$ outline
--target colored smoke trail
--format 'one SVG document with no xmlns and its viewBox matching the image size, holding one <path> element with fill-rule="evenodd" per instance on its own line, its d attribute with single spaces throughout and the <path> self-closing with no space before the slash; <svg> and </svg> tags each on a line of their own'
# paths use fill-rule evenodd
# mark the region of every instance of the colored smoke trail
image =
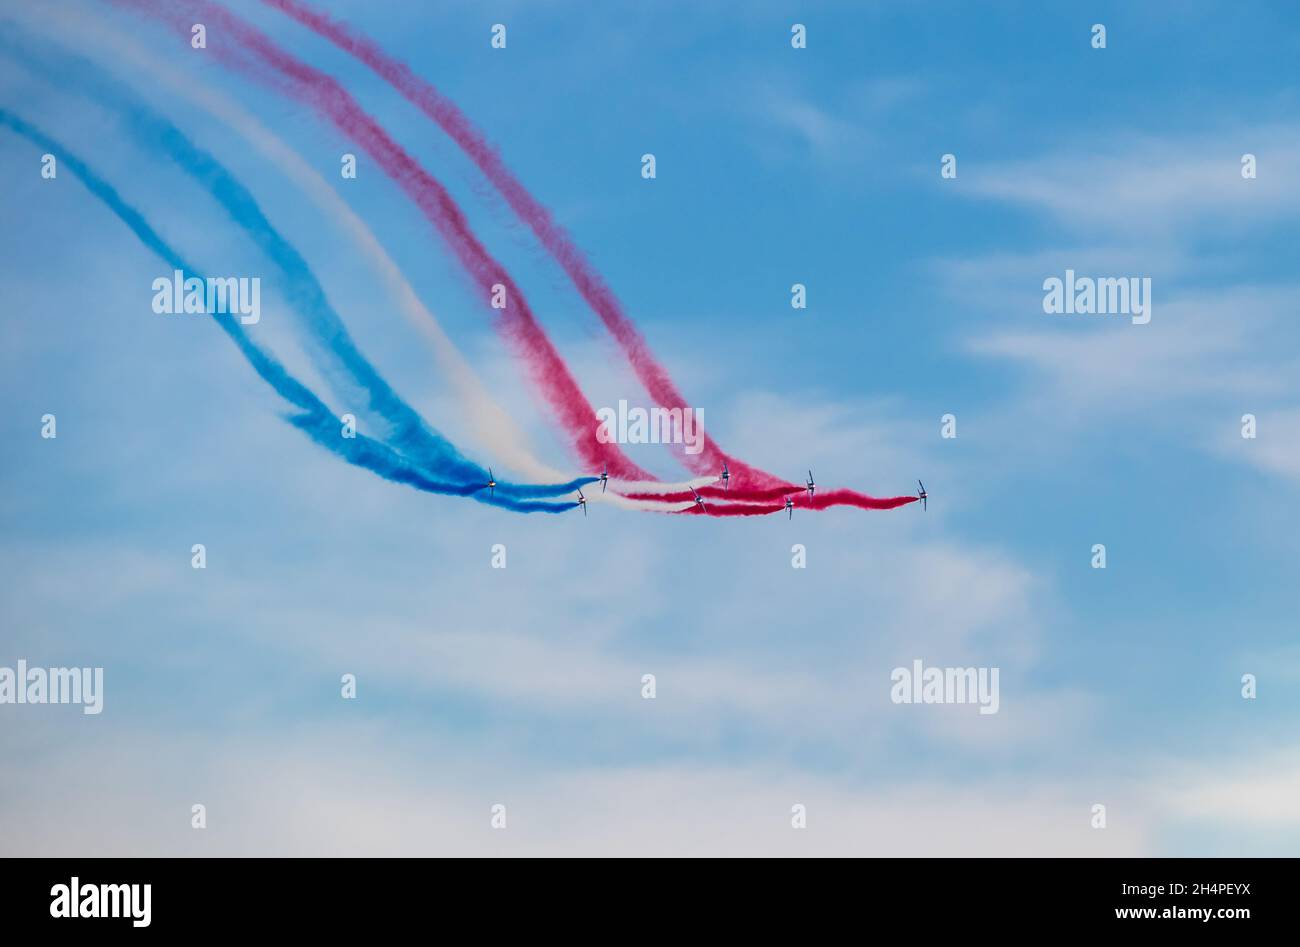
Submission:
<svg viewBox="0 0 1300 947">
<path fill-rule="evenodd" d="M 425 306 L 368 226 L 302 156 L 250 113 L 224 95 L 161 65 L 154 54 L 101 19 L 89 21 L 57 7 L 23 19 L 27 29 L 43 32 L 47 39 L 77 36 L 90 50 L 100 50 L 114 63 L 126 63 L 214 116 L 256 148 L 348 235 L 382 279 L 399 310 L 430 343 L 438 364 L 468 416 L 471 428 L 494 459 L 538 482 L 562 482 L 567 478 L 535 457 L 525 436 L 503 408 L 493 400 L 485 385 L 443 330 L 434 314 Z M 713 482 L 711 476 L 673 484 L 650 481 L 609 481 L 609 492 L 591 492 L 588 502 L 647 512 L 676 512 L 688 503 L 629 500 L 620 495 L 631 490 L 646 494 L 683 493 L 689 498 L 689 489 Z"/>
<path fill-rule="evenodd" d="M 287 295 L 321 344 L 320 348 L 363 389 L 372 407 L 394 428 L 387 440 L 418 465 L 454 483 L 472 484 L 479 490 L 489 477 L 487 471 L 467 459 L 399 397 L 358 350 L 308 264 L 291 244 L 272 226 L 249 191 L 217 160 L 194 144 L 172 122 L 156 114 L 117 81 L 81 58 L 47 51 L 40 58 L 52 62 L 62 84 L 71 86 L 122 115 L 136 138 L 151 150 L 161 150 L 218 201 L 230 217 L 282 271 L 290 283 Z M 498 484 L 498 492 L 518 498 L 560 497 L 571 493 L 596 479 L 587 476 L 564 483 L 537 485 Z M 6 47 L 11 57 L 36 70 L 40 66 L 30 55 L 30 40 L 20 54 L 13 51 L 8 34 L 0 35 L 0 46 Z"/>
<path fill-rule="evenodd" d="M 583 461 L 610 467 L 616 479 L 647 478 L 615 446 L 603 445 L 594 436 L 591 409 L 510 277 L 477 241 L 459 207 L 441 185 L 369 116 L 337 81 L 284 51 L 260 30 L 205 0 L 190 5 L 203 11 L 203 18 L 214 25 L 212 52 L 242 74 L 267 84 L 313 108 L 371 155 L 390 178 L 401 187 L 449 245 L 482 292 L 495 281 L 513 295 L 512 307 L 499 316 L 499 327 L 520 352 Z M 730 500 L 764 499 L 802 488 L 716 453 L 732 469 L 733 489 L 727 493 Z M 617 320 L 608 325 L 619 340 L 648 356 L 648 351 L 606 286 L 591 272 L 564 233 L 557 231 L 593 281 L 586 284 L 613 305 Z M 144 9 L 188 38 L 192 16 L 177 12 L 177 5 L 158 4 L 157 0 L 114 0 L 120 4 Z M 881 509 L 881 500 L 853 491 L 841 490 L 828 493 L 816 508 L 844 504 L 866 509 Z M 641 503 L 681 494 L 647 491 L 631 499 Z M 672 385 L 657 363 L 640 369 Z M 709 463 L 708 450 L 696 456 L 693 466 L 705 469 Z"/>
<path fill-rule="evenodd" d="M 627 316 L 617 296 L 548 209 L 529 192 L 504 161 L 500 153 L 457 105 L 368 37 L 300 0 L 261 0 L 364 64 L 440 127 L 475 164 L 556 261 L 617 342 L 648 393 L 659 406 L 684 408 L 687 404 L 665 368 L 655 359 L 644 337 Z M 802 488 L 726 454 L 704 431 L 701 451 L 693 456 L 678 449 L 678 458 L 693 471 L 717 473 L 726 463 L 732 476 L 731 490 L 725 494 L 734 500 L 762 500 L 779 498 Z M 877 499 L 854 491 L 833 491 L 838 503 L 869 509 L 884 509 Z"/>
<path fill-rule="evenodd" d="M 357 59 L 390 84 L 400 95 L 434 121 L 471 159 L 562 268 L 581 295 L 617 341 L 647 392 L 659 406 L 681 408 L 688 405 L 663 366 L 655 359 L 645 339 L 626 314 L 612 290 L 545 206 L 532 195 L 504 162 L 500 154 L 454 102 L 442 95 L 432 84 L 416 75 L 406 64 L 388 55 L 378 44 L 343 23 L 313 9 L 298 0 L 262 0 Z M 678 457 L 687 466 L 699 473 L 719 471 L 726 462 L 739 489 L 793 486 L 725 453 L 704 433 L 702 449 L 696 456 L 677 450 Z"/>
<path fill-rule="evenodd" d="M 429 341 L 441 372 L 466 413 L 470 428 L 495 462 L 537 482 L 557 482 L 570 479 L 535 457 L 526 437 L 503 408 L 495 402 L 478 376 L 450 339 L 433 313 L 426 307 L 372 231 L 309 162 L 249 112 L 223 94 L 162 65 L 154 51 L 145 48 L 101 18 L 89 21 L 65 9 L 42 9 L 39 16 L 26 16 L 25 26 L 64 40 L 75 34 L 85 49 L 100 51 L 113 63 L 125 63 L 146 74 L 148 79 L 209 112 L 261 152 L 289 181 L 299 188 L 343 231 L 380 276 L 399 312 Z"/>
<path fill-rule="evenodd" d="M 425 168 L 392 139 L 335 79 L 291 55 L 260 30 L 220 7 L 202 0 L 186 4 L 168 4 L 150 0 L 115 0 L 121 4 L 142 10 L 167 23 L 188 39 L 193 19 L 184 9 L 197 9 L 213 40 L 209 50 L 240 73 L 279 88 L 330 120 L 337 129 L 364 149 L 415 204 L 448 245 L 476 285 L 485 304 L 490 300 L 493 286 L 499 283 L 507 291 L 507 309 L 492 310 L 505 336 L 525 360 L 534 381 L 542 391 L 583 464 L 591 469 L 607 469 L 618 478 L 647 480 L 655 479 L 632 462 L 616 445 L 600 443 L 596 436 L 595 413 L 537 320 L 517 284 L 476 238 L 465 216 L 448 192 Z M 236 45 L 226 45 L 226 37 L 233 38 Z"/>
<path fill-rule="evenodd" d="M 551 503 L 484 496 L 479 484 L 456 484 L 438 481 L 382 443 L 358 433 L 355 438 L 340 438 L 340 421 L 308 387 L 293 377 L 281 363 L 252 340 L 232 314 L 217 314 L 212 317 L 234 343 L 256 371 L 284 399 L 302 411 L 286 418 L 321 446 L 357 466 L 368 469 L 386 479 L 433 493 L 468 496 L 518 512 L 561 512 L 574 508 L 574 503 Z M 200 271 L 192 266 L 160 236 L 139 211 L 125 201 L 112 186 L 80 158 L 32 124 L 4 109 L 0 109 L 0 123 L 46 152 L 55 154 L 63 166 L 67 168 L 136 235 L 140 242 L 173 268 L 196 274 Z"/>
<path fill-rule="evenodd" d="M 850 506 L 868 510 L 885 510 L 894 509 L 918 500 L 918 496 L 873 497 L 856 491 L 840 489 L 819 490 L 810 500 L 804 488 L 792 487 L 788 489 L 749 490 L 740 491 L 717 488 L 704 488 L 696 490 L 703 499 L 742 502 L 783 499 L 788 496 L 793 498 L 796 508 L 825 509 L 835 506 Z M 656 499 L 678 501 L 693 501 L 693 494 L 687 491 L 658 495 Z M 635 499 L 646 499 L 649 495 L 631 492 L 628 497 Z"/>
<path fill-rule="evenodd" d="M 718 517 L 751 516 L 769 515 L 784 510 L 784 504 L 710 504 L 706 502 L 704 508 L 700 508 L 697 504 L 692 503 L 691 508 L 681 511 L 685 513 Z"/>
<path fill-rule="evenodd" d="M 919 498 L 915 495 L 908 495 L 880 498 L 868 496 L 855 491 L 843 489 L 833 489 L 819 492 L 809 501 L 795 502 L 795 508 L 804 507 L 816 510 L 822 510 L 835 506 L 851 506 L 866 510 L 889 510 L 918 502 Z"/>
<path fill-rule="evenodd" d="M 718 480 L 716 476 L 694 478 L 683 483 L 670 483 L 655 481 L 631 481 L 610 479 L 610 487 L 631 498 L 673 500 L 692 499 L 691 489 L 702 490 Z"/>
<path fill-rule="evenodd" d="M 805 509 L 822 510 L 835 506 L 851 506 L 867 510 L 890 510 L 918 501 L 918 497 L 913 495 L 879 498 L 867 496 L 851 490 L 829 490 L 824 493 L 819 493 L 810 499 L 805 492 L 801 497 L 789 492 L 795 510 Z M 703 508 L 696 504 L 691 493 L 686 495 L 692 506 L 680 512 L 719 517 L 765 515 L 785 511 L 784 494 L 782 502 L 776 504 L 723 502 L 711 501 L 701 490 L 701 497 L 705 500 Z"/>
<path fill-rule="evenodd" d="M 785 486 L 756 489 L 723 488 L 710 485 L 695 489 L 703 498 L 742 502 L 774 500 L 804 492 L 803 488 L 791 484 Z M 662 498 L 676 500 L 693 500 L 693 495 L 688 491 L 665 493 Z M 642 498 L 645 494 L 639 491 L 631 491 L 628 495 L 637 498 Z"/>
</svg>

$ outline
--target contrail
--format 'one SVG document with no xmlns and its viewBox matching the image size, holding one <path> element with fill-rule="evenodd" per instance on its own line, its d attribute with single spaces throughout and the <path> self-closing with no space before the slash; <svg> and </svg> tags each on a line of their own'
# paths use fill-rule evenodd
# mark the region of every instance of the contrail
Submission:
<svg viewBox="0 0 1300 947">
<path fill-rule="evenodd" d="M 170 121 L 152 112 L 117 81 L 81 58 L 45 52 L 40 59 L 55 62 L 60 80 L 123 115 L 134 135 L 151 148 L 160 148 L 214 197 L 227 213 L 286 275 L 295 310 L 305 319 L 324 350 L 366 392 L 371 406 L 393 427 L 387 440 L 420 466 L 454 482 L 472 484 L 481 489 L 489 477 L 486 470 L 464 457 L 452 444 L 435 431 L 390 386 L 358 350 L 308 264 L 270 223 L 251 194 L 217 159 L 195 145 Z M 561 497 L 597 479 L 589 477 L 556 484 L 521 485 L 502 482 L 496 487 L 503 495 L 521 498 Z M 37 69 L 27 47 L 16 53 L 8 35 L 0 35 L 11 56 Z"/>
<path fill-rule="evenodd" d="M 483 302 L 491 300 L 496 285 L 505 288 L 506 308 L 491 310 L 497 314 L 501 331 L 526 361 L 534 381 L 545 396 L 582 463 L 590 469 L 608 468 L 615 478 L 638 480 L 654 480 L 612 443 L 601 443 L 596 436 L 595 413 L 537 320 L 520 288 L 477 239 L 462 211 L 442 185 L 394 140 L 335 79 L 290 55 L 264 33 L 224 9 L 200 0 L 192 4 L 162 4 L 152 0 L 116 0 L 120 4 L 143 9 L 188 37 L 192 19 L 182 9 L 198 8 L 210 30 L 210 51 L 245 74 L 275 86 L 328 118 L 341 132 L 363 148 L 416 205 L 449 246 L 480 291 Z"/>
<path fill-rule="evenodd" d="M 437 480 L 386 445 L 359 433 L 355 438 L 340 437 L 340 421 L 310 389 L 291 375 L 276 358 L 257 344 L 244 332 L 235 315 L 218 313 L 211 317 L 229 336 L 257 373 L 282 397 L 301 411 L 286 418 L 321 446 L 357 466 L 368 469 L 386 479 L 432 493 L 466 496 L 519 512 L 565 512 L 577 504 L 517 500 L 506 497 L 482 496 L 482 486 L 449 483 Z M 173 268 L 196 274 L 200 273 L 175 251 L 135 208 L 122 199 L 116 190 L 75 154 L 19 116 L 0 108 L 0 123 L 43 150 L 57 155 L 62 166 L 68 169 L 135 234 L 139 241 Z"/>
</svg>

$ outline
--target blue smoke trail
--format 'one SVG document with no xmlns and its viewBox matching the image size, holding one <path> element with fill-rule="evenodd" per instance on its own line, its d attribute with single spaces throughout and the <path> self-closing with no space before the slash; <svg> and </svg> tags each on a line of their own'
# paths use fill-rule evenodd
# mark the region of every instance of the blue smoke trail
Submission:
<svg viewBox="0 0 1300 947">
<path fill-rule="evenodd" d="M 305 259 L 271 224 L 252 195 L 214 156 L 195 145 L 174 123 L 150 110 L 131 90 L 84 58 L 63 54 L 36 40 L 17 49 L 7 30 L 0 30 L 0 46 L 35 72 L 42 68 L 29 49 L 42 48 L 42 60 L 51 60 L 61 86 L 74 76 L 74 85 L 87 96 L 123 114 L 135 136 L 146 146 L 161 147 L 184 172 L 201 184 L 286 276 L 291 289 L 286 295 L 330 356 L 367 392 L 370 407 L 390 424 L 393 430 L 385 440 L 422 467 L 452 481 L 472 484 L 477 491 L 485 489 L 488 471 L 464 457 L 453 444 L 435 430 L 395 392 L 358 349 Z M 499 482 L 496 488 L 504 497 L 531 498 L 566 496 L 598 478 L 587 477 L 560 484 L 528 485 Z"/>
<path fill-rule="evenodd" d="M 385 444 L 359 433 L 353 438 L 341 437 L 341 422 L 313 392 L 294 377 L 274 357 L 250 339 L 233 314 L 213 314 L 213 318 L 237 346 L 261 378 L 268 382 L 282 397 L 302 411 L 286 418 L 321 446 L 357 466 L 368 469 L 386 479 L 433 493 L 468 496 L 518 512 L 561 512 L 574 508 L 575 503 L 548 503 L 482 495 L 482 485 L 439 482 Z M 0 126 L 6 126 L 48 153 L 52 153 L 131 229 L 140 241 L 173 268 L 197 275 L 199 271 L 193 268 L 150 226 L 141 213 L 123 200 L 117 191 L 79 158 L 30 123 L 0 107 Z"/>
</svg>

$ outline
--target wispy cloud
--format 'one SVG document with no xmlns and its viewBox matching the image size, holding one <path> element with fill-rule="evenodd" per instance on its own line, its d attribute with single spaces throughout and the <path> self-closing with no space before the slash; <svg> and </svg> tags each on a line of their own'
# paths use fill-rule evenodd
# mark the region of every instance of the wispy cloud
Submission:
<svg viewBox="0 0 1300 947">
<path fill-rule="evenodd" d="M 24 773 L 4 787 L 6 852 L 13 855 L 166 854 L 321 856 L 483 855 L 700 856 L 812 855 L 971 856 L 995 851 L 1002 855 L 1141 855 L 1150 851 L 1151 822 L 1135 810 L 1103 832 L 1089 828 L 1089 796 L 1063 784 L 1005 779 L 957 786 L 907 777 L 882 785 L 856 785 L 825 777 L 764 767 L 619 765 L 538 772 L 521 770 L 485 747 L 450 746 L 442 733 L 425 738 L 423 755 L 386 752 L 375 727 L 349 726 L 293 733 L 291 740 L 212 744 L 201 751 L 158 737 L 83 747 L 46 758 L 40 784 Z M 93 805 L 71 804 L 88 768 L 99 774 Z M 199 801 L 207 807 L 208 829 L 189 828 L 190 806 Z M 490 828 L 491 806 L 506 806 L 507 828 Z M 805 806 L 807 829 L 792 828 L 792 805 Z"/>
<path fill-rule="evenodd" d="M 1168 238 L 1191 235 L 1178 230 L 1194 222 L 1251 227 L 1292 217 L 1300 207 L 1300 130 L 1287 124 L 1225 128 L 1211 135 L 1158 138 L 1145 134 L 1109 135 L 1102 141 L 1077 143 L 1067 151 L 989 165 L 967 164 L 963 170 L 963 192 L 1012 203 L 1051 215 L 1059 223 L 1071 230 L 1099 228 L 1113 234 L 1161 233 Z M 1257 156 L 1257 179 L 1243 180 L 1241 159 L 1246 152 Z"/>
<path fill-rule="evenodd" d="M 1024 321 L 1037 324 L 1022 331 L 1002 331 L 973 337 L 968 344 L 971 353 L 1019 362 L 1051 386 L 1055 397 L 1104 411 L 1121 411 L 1138 396 L 1149 403 L 1206 394 L 1274 396 L 1295 390 L 1297 359 L 1272 347 L 1273 331 L 1284 323 L 1296 296 L 1292 289 L 1245 289 L 1181 296 L 1165 301 L 1156 298 L 1154 315 L 1149 325 L 1135 326 L 1112 317 L 1074 316 L 1072 323 L 1040 311 L 1024 313 Z"/>
<path fill-rule="evenodd" d="M 1251 466 L 1266 473 L 1286 478 L 1300 480 L 1300 407 L 1289 407 L 1256 413 L 1255 438 L 1242 438 L 1240 427 L 1235 425 L 1225 429 L 1212 443 L 1212 449 L 1222 457 Z"/>
<path fill-rule="evenodd" d="M 1232 761 L 1220 761 L 1218 765 L 1183 766 L 1173 777 L 1165 799 L 1173 813 L 1185 819 L 1239 826 L 1269 826 L 1293 831 L 1300 828 L 1300 749 L 1284 746 L 1251 756 L 1244 755 Z"/>
<path fill-rule="evenodd" d="M 760 154 L 785 160 L 808 157 L 819 163 L 840 166 L 861 159 L 864 153 L 876 147 L 880 141 L 879 129 L 886 124 L 891 115 L 924 94 L 925 86 L 921 80 L 909 77 L 889 76 L 853 81 L 838 87 L 834 99 L 829 99 L 799 92 L 800 83 L 790 75 L 780 82 L 772 78 L 750 80 L 740 98 L 748 103 L 747 114 L 756 129 Z"/>
</svg>

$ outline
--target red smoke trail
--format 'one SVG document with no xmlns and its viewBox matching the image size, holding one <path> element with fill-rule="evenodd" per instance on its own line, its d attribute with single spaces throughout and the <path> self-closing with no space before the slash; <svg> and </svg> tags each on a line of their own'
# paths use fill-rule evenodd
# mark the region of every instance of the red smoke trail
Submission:
<svg viewBox="0 0 1300 947">
<path fill-rule="evenodd" d="M 804 491 L 803 487 L 788 485 L 759 489 L 723 488 L 706 486 L 698 489 L 698 494 L 705 499 L 715 499 L 737 501 L 759 501 L 781 499 Z M 652 499 L 661 499 L 672 502 L 682 502 L 694 500 L 694 496 L 690 491 L 665 494 L 645 494 L 633 493 L 625 494 L 631 499 L 647 500 Z"/>
<path fill-rule="evenodd" d="M 573 283 L 622 348 L 639 379 L 657 404 L 670 409 L 688 405 L 663 367 L 654 358 L 644 338 L 626 315 L 618 299 L 565 231 L 554 220 L 549 210 L 532 196 L 508 168 L 497 151 L 454 103 L 442 95 L 428 82 L 415 75 L 407 65 L 389 56 L 376 43 L 341 23 L 294 0 L 262 0 L 365 64 L 442 128 L 475 163 L 566 272 Z M 793 485 L 730 456 L 704 433 L 702 450 L 696 456 L 676 451 L 683 463 L 697 473 L 717 473 L 726 462 L 737 487 L 796 489 Z"/>
<path fill-rule="evenodd" d="M 495 283 L 505 287 L 508 308 L 497 312 L 501 329 L 526 360 L 532 374 L 570 438 L 576 454 L 589 469 L 604 469 L 618 479 L 647 480 L 656 479 L 633 463 L 615 444 L 601 444 L 596 436 L 595 413 L 532 312 L 521 290 L 502 266 L 492 258 L 473 233 L 466 218 L 445 188 L 383 130 L 336 80 L 291 55 L 260 30 L 227 11 L 203 0 L 188 5 L 146 0 L 118 0 L 162 19 L 188 38 L 194 19 L 180 8 L 193 6 L 207 27 L 212 51 L 234 68 L 263 81 L 279 76 L 290 81 L 280 88 L 329 118 L 343 134 L 359 144 L 420 209 L 447 243 L 487 300 Z M 224 42 L 228 38 L 256 56 L 254 63 Z M 274 70 L 270 77 L 260 65 Z"/>
<path fill-rule="evenodd" d="M 843 489 L 836 489 L 817 493 L 809 503 L 806 496 L 804 502 L 795 501 L 796 508 L 803 507 L 820 510 L 839 505 L 846 505 L 869 510 L 886 510 L 893 509 L 918 501 L 918 495 L 909 495 L 881 498 L 872 497 L 854 491 Z"/>
<path fill-rule="evenodd" d="M 750 516 L 767 515 L 778 512 L 784 509 L 784 504 L 706 504 L 702 510 L 698 505 L 679 512 L 683 514 L 690 515 L 704 515 L 717 517 L 736 516 Z"/>
<path fill-rule="evenodd" d="M 806 494 L 798 497 L 791 495 L 795 509 L 823 510 L 832 506 L 845 505 L 872 510 L 885 510 L 894 509 L 918 501 L 918 496 L 911 495 L 882 498 L 871 497 L 849 490 L 829 490 L 810 499 Z M 702 508 L 698 505 L 679 512 L 686 514 L 717 516 L 742 516 L 767 515 L 783 511 L 785 507 L 784 501 L 778 504 L 730 503 L 706 502 Z"/>
<path fill-rule="evenodd" d="M 845 489 L 828 490 L 815 494 L 811 501 L 805 492 L 797 488 L 782 490 L 776 489 L 739 491 L 735 489 L 728 491 L 712 488 L 702 488 L 697 493 L 706 500 L 717 499 L 746 502 L 791 497 L 796 508 L 819 510 L 842 505 L 871 510 L 883 510 L 894 509 L 917 501 L 919 497 L 912 495 L 880 498 Z M 687 492 L 666 494 L 626 494 L 630 499 L 651 500 L 661 500 L 669 502 L 688 502 L 694 500 L 694 495 Z M 705 504 L 710 508 L 720 508 L 719 504 Z M 772 509 L 785 509 L 783 503 Z"/>
</svg>

